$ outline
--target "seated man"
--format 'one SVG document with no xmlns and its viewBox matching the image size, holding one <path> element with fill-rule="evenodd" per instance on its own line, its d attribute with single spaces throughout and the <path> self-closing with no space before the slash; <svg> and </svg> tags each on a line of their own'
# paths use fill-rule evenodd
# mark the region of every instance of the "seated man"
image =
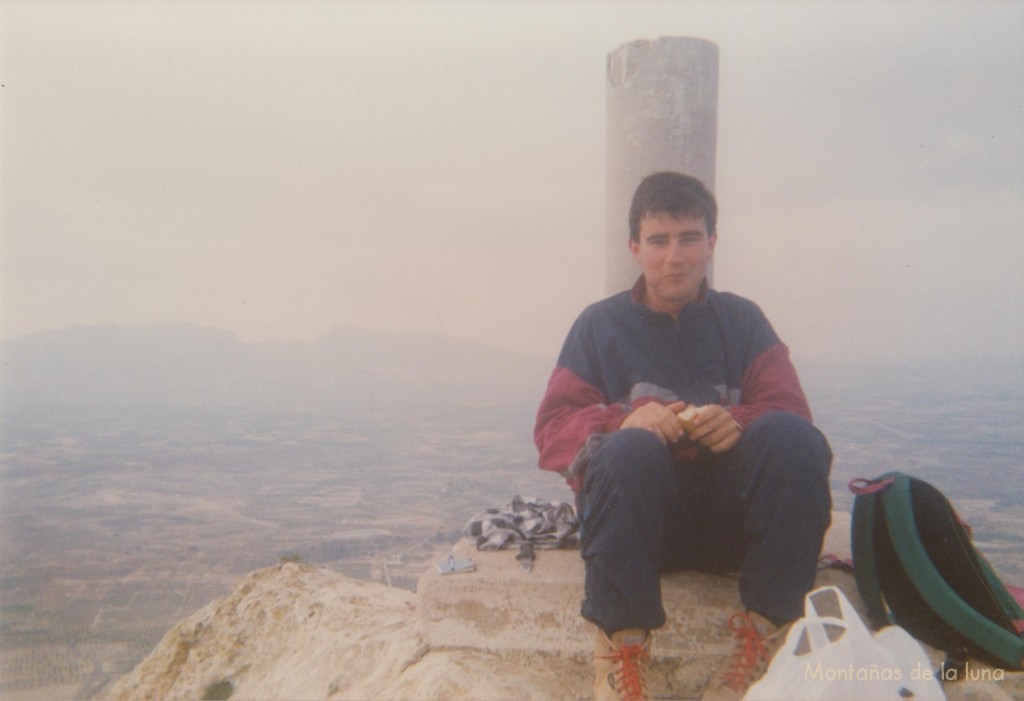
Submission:
<svg viewBox="0 0 1024 701">
<path fill-rule="evenodd" d="M 645 671 L 650 652 L 651 632 L 666 623 L 660 588 L 661 573 L 685 570 L 739 573 L 739 595 L 745 609 L 729 618 L 737 651 L 709 685 L 703 698 L 739 698 L 761 674 L 783 638 L 786 624 L 802 615 L 804 595 L 812 588 L 823 538 L 830 521 L 829 472 L 833 455 L 825 438 L 811 423 L 810 411 L 789 355 L 760 309 L 747 299 L 710 289 L 705 276 L 716 244 L 717 202 L 698 179 L 667 171 L 646 177 L 636 190 L 629 215 L 629 248 L 643 271 L 633 288 L 587 307 L 571 328 L 538 412 L 535 434 L 541 468 L 561 472 L 576 493 L 580 512 L 586 589 L 581 614 L 596 626 L 595 694 L 598 699 L 647 698 Z M 695 413 L 692 421 L 680 419 L 679 413 Z"/>
</svg>

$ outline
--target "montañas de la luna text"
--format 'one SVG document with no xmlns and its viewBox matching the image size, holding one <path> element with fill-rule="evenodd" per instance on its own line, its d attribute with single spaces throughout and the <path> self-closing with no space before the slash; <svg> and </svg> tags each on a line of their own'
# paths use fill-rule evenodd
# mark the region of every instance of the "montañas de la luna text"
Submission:
<svg viewBox="0 0 1024 701">
<path fill-rule="evenodd" d="M 821 681 L 901 681 L 908 675 L 900 667 L 889 667 L 873 664 L 866 667 L 857 667 L 851 664 L 845 667 L 828 667 L 819 662 L 815 665 L 807 663 L 805 667 L 805 679 Z M 944 662 L 937 671 L 918 663 L 909 673 L 909 680 L 923 680 L 936 679 L 947 682 L 964 681 L 1002 681 L 1005 677 L 1005 670 L 999 667 L 973 666 L 968 662 L 961 665 L 947 667 Z"/>
</svg>

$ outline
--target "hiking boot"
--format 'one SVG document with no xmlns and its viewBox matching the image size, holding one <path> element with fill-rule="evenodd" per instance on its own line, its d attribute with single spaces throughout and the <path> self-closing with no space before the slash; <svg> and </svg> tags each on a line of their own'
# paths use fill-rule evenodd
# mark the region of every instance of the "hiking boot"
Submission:
<svg viewBox="0 0 1024 701">
<path fill-rule="evenodd" d="M 610 638 L 598 627 L 595 640 L 595 701 L 645 701 L 649 698 L 646 679 L 646 672 L 650 659 L 652 637 L 649 632 L 641 629 L 629 629 L 614 633 Z"/>
<path fill-rule="evenodd" d="M 701 697 L 701 701 L 735 701 L 743 698 L 750 686 L 763 676 L 772 658 L 784 642 L 789 625 L 779 628 L 760 615 L 752 612 L 737 612 L 729 618 L 729 627 L 734 636 L 732 656 L 712 678 Z"/>
</svg>

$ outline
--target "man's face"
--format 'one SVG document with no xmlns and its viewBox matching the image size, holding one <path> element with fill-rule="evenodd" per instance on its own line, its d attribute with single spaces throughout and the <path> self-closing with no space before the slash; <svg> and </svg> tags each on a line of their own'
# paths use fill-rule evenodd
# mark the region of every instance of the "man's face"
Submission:
<svg viewBox="0 0 1024 701">
<path fill-rule="evenodd" d="M 701 217 L 684 216 L 677 218 L 667 213 L 651 213 L 640 220 L 639 241 L 629 240 L 630 249 L 641 268 L 646 282 L 645 302 L 654 310 L 677 316 L 685 305 L 698 300 L 701 288 L 717 239 L 716 235 L 708 235 L 705 219 Z"/>
</svg>

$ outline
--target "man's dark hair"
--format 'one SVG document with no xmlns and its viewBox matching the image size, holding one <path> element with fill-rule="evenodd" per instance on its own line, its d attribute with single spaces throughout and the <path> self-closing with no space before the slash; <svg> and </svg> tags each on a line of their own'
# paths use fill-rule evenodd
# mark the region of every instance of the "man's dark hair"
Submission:
<svg viewBox="0 0 1024 701">
<path fill-rule="evenodd" d="M 704 217 L 709 237 L 715 233 L 717 214 L 717 204 L 714 197 L 699 179 L 676 172 L 660 172 L 648 176 L 641 182 L 634 194 L 629 214 L 630 238 L 635 241 L 639 241 L 640 222 L 647 215 L 665 213 L 675 217 Z"/>
</svg>

